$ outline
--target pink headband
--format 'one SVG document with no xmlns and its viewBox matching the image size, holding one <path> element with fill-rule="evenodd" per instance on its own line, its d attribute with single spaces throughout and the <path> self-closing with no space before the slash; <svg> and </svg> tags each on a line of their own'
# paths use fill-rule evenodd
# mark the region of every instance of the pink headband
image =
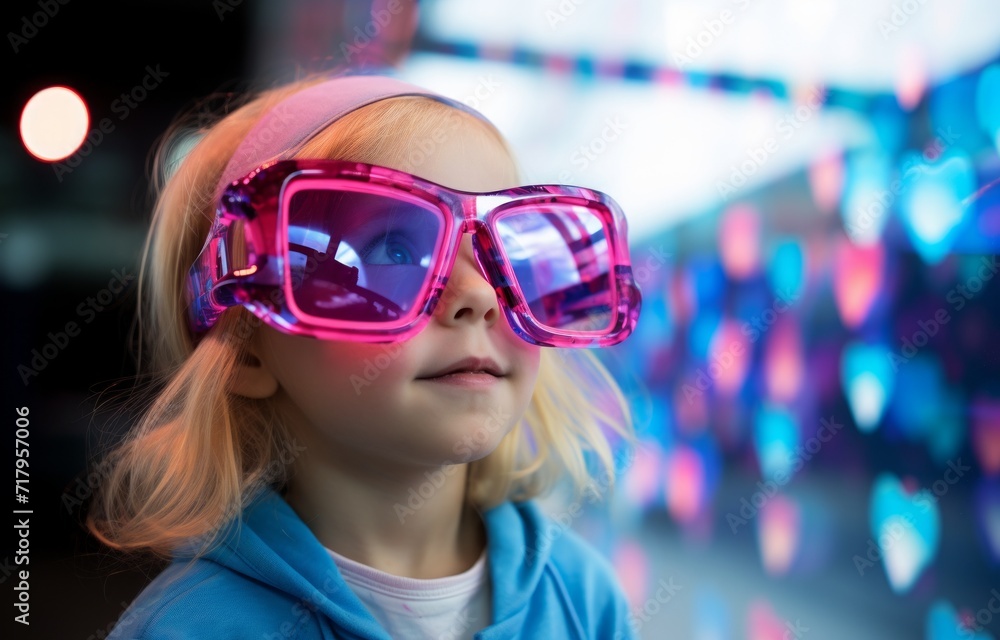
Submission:
<svg viewBox="0 0 1000 640">
<path fill-rule="evenodd" d="M 409 95 L 430 97 L 488 121 L 482 114 L 463 103 L 397 79 L 385 76 L 359 75 L 335 77 L 297 92 L 278 103 L 256 123 L 233 154 L 222 174 L 216 193 L 220 193 L 228 185 L 267 161 L 289 158 L 318 133 L 343 116 L 359 108 L 386 98 Z"/>
</svg>

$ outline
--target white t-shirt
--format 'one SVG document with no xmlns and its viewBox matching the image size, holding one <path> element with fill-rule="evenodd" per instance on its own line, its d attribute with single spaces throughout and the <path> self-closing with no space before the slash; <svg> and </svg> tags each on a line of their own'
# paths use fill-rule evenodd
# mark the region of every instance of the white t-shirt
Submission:
<svg viewBox="0 0 1000 640">
<path fill-rule="evenodd" d="M 369 567 L 327 549 L 346 582 L 379 622 L 395 640 L 471 640 L 474 634 L 491 623 L 491 590 L 486 561 L 486 549 L 472 567 L 463 573 L 442 578 L 420 579 L 396 576 Z"/>
</svg>

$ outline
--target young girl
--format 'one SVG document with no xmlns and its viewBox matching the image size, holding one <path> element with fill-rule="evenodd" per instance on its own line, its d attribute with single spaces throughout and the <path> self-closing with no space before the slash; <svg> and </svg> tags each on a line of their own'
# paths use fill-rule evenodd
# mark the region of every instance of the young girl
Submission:
<svg viewBox="0 0 1000 640">
<path fill-rule="evenodd" d="M 571 530 L 579 503 L 557 517 L 546 516 L 535 499 L 568 477 L 579 493 L 594 485 L 595 466 L 614 476 L 613 445 L 635 445 L 627 402 L 588 347 L 612 346 L 629 336 L 639 316 L 640 294 L 632 279 L 624 218 L 613 199 L 589 189 L 555 185 L 519 187 L 517 167 L 505 139 L 483 116 L 465 105 L 389 76 L 311 77 L 264 92 L 198 134 L 198 143 L 174 166 L 163 166 L 175 145 L 163 144 L 158 170 L 165 172 L 143 258 L 140 322 L 162 387 L 135 429 L 101 463 L 109 471 L 87 514 L 88 531 L 115 551 L 149 551 L 170 563 L 137 597 L 115 626 L 113 638 L 633 638 L 625 597 L 608 562 Z"/>
</svg>

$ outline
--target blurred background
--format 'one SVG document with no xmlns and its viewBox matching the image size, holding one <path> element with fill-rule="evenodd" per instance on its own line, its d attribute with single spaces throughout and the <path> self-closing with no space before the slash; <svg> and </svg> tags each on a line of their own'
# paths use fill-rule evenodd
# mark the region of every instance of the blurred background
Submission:
<svg viewBox="0 0 1000 640">
<path fill-rule="evenodd" d="M 645 299 L 638 329 L 624 344 L 599 352 L 631 398 L 643 448 L 618 455 L 619 482 L 568 522 L 611 559 L 632 602 L 631 623 L 641 637 L 713 640 L 1000 638 L 1000 277 L 1000 6 L 993 0 L 511 0 L 507 2 L 255 0 L 104 2 L 39 0 L 8 3 L 5 118 L 0 133 L 0 279 L 4 302 L 5 411 L 30 408 L 31 631 L 16 625 L 17 637 L 102 638 L 154 573 L 108 558 L 79 526 L 95 444 L 128 424 L 105 407 L 135 372 L 129 333 L 134 316 L 139 252 L 149 217 L 149 151 L 175 115 L 204 96 L 258 87 L 316 70 L 384 71 L 465 101 L 485 113 L 510 138 L 529 182 L 559 182 L 596 188 L 615 196 L 627 214 L 634 270 Z M 87 107 L 84 142 L 58 161 L 32 155 L 21 136 L 21 116 L 34 94 L 53 85 L 71 88 Z M 0 583 L 14 587 L 14 546 L 1 562 Z M 569 513 L 552 500 L 553 516 Z"/>
</svg>

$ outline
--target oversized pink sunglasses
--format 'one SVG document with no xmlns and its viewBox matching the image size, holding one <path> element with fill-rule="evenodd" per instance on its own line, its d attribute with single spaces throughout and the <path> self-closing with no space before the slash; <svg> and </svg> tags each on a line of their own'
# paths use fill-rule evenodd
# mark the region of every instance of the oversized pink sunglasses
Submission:
<svg viewBox="0 0 1000 640">
<path fill-rule="evenodd" d="M 210 329 L 224 309 L 241 304 L 271 326 L 287 334 L 368 342 L 396 342 L 413 336 L 427 324 L 443 294 L 464 234 L 473 234 L 474 257 L 484 277 L 494 288 L 507 321 L 515 333 L 529 343 L 553 347 L 599 347 L 617 344 L 634 331 L 642 298 L 632 274 L 624 213 L 612 198 L 595 190 L 565 185 L 533 185 L 481 193 L 458 191 L 391 168 L 349 161 L 296 159 L 267 162 L 223 190 L 209 238 L 189 274 L 189 319 L 196 334 Z"/>
</svg>

